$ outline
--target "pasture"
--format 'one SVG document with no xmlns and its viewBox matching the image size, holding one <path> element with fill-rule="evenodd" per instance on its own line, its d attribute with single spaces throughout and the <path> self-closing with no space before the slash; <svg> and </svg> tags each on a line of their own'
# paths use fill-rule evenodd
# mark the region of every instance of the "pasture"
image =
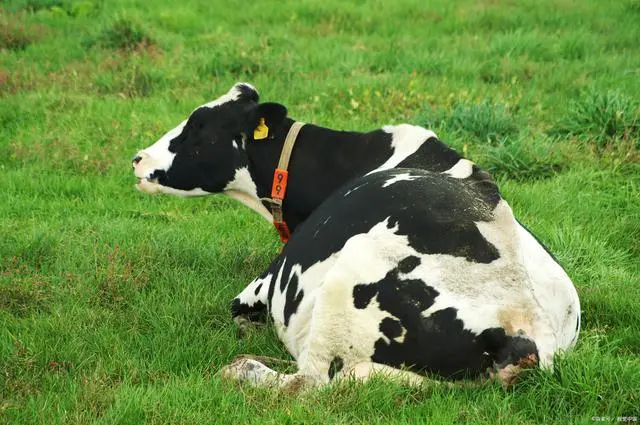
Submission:
<svg viewBox="0 0 640 425">
<path fill-rule="evenodd" d="M 637 0 L 471 1 L 290 1 L 227 2 L 216 0 L 3 0 L 0 11 L 0 423 L 208 424 L 229 423 L 488 423 L 492 424 L 581 423 L 640 419 L 640 126 L 640 4 Z M 255 330 L 240 340 L 230 316 L 230 300 L 268 265 L 281 247 L 274 229 L 259 216 L 225 197 L 186 199 L 143 195 L 135 190 L 130 158 L 188 116 L 195 107 L 222 95 L 236 81 L 249 81 L 260 91 L 261 100 L 284 103 L 293 118 L 338 129 L 366 130 L 406 122 L 432 128 L 440 138 L 492 173 L 518 218 L 544 242 L 573 279 L 582 302 L 582 331 L 575 350 L 557 359 L 554 373 L 531 371 L 511 390 L 492 383 L 478 388 L 406 387 L 379 380 L 362 385 L 345 383 L 296 397 L 221 381 L 215 373 L 241 352 L 289 358 L 272 329 Z"/>
</svg>

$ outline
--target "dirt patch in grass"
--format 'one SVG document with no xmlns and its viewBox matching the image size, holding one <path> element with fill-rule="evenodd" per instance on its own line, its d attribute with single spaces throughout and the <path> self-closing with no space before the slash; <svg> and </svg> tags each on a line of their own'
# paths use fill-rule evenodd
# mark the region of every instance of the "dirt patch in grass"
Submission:
<svg viewBox="0 0 640 425">
<path fill-rule="evenodd" d="M 30 45 L 45 37 L 48 33 L 47 27 L 37 24 L 26 24 L 20 16 L 14 16 L 0 13 L 0 50 L 18 51 L 23 50 Z"/>
<path fill-rule="evenodd" d="M 14 340 L 14 352 L 0 365 L 0 399 L 7 399 L 39 393 L 39 385 L 31 376 L 36 368 L 35 355 L 18 340 Z"/>
<path fill-rule="evenodd" d="M 30 282 L 26 281 L 21 283 L 14 282 L 9 286 L 0 286 L 0 309 L 8 312 L 15 317 L 24 317 L 36 313 L 48 311 L 47 294 L 48 285 L 34 277 Z"/>
<path fill-rule="evenodd" d="M 115 309 L 126 307 L 131 302 L 131 298 L 139 291 L 144 289 L 149 284 L 149 278 L 145 271 L 146 270 L 141 259 L 134 260 L 128 257 L 121 249 L 119 245 L 116 245 L 99 258 L 99 262 L 96 271 L 96 277 L 98 281 L 98 285 L 97 298 L 98 304 L 104 307 Z"/>
<path fill-rule="evenodd" d="M 49 278 L 33 272 L 32 267 L 26 262 L 17 256 L 13 256 L 2 264 L 2 270 L 0 274 L 0 310 L 6 311 L 15 317 L 25 317 L 37 313 L 49 311 L 50 285 Z"/>
</svg>

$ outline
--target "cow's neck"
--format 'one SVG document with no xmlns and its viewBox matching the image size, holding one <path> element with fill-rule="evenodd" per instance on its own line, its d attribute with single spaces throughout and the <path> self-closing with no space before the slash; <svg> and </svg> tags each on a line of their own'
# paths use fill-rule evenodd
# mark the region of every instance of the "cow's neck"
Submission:
<svg viewBox="0 0 640 425">
<path fill-rule="evenodd" d="M 253 210 L 268 221 L 272 222 L 273 218 L 271 213 L 263 199 L 270 197 L 273 178 L 273 174 L 277 166 L 286 136 L 294 121 L 287 118 L 281 127 L 270 129 L 273 133 L 267 140 L 255 140 L 247 138 L 243 139 L 243 147 L 248 157 L 248 165 L 237 168 L 234 178 L 224 189 L 225 194 Z"/>
<path fill-rule="evenodd" d="M 249 171 L 249 167 L 245 166 L 237 169 L 233 180 L 225 187 L 224 192 L 226 195 L 240 202 L 260 215 L 267 220 L 271 222 L 273 218 L 270 212 L 263 204 L 259 198 L 256 185 Z"/>
<path fill-rule="evenodd" d="M 286 196 L 283 205 L 285 220 L 292 231 L 300 223 L 336 188 L 354 176 L 363 174 L 382 161 L 371 150 L 373 141 L 366 133 L 348 132 L 337 131 L 308 124 L 301 131 L 294 146 L 289 167 L 289 178 Z M 270 198 L 274 174 L 288 132 L 295 121 L 287 118 L 283 124 L 273 130 L 273 137 L 263 140 L 246 140 L 246 149 L 251 177 L 256 186 L 258 198 Z"/>
<path fill-rule="evenodd" d="M 286 119 L 284 123 L 277 128 L 269 129 L 273 132 L 267 139 L 261 140 L 256 140 L 250 139 L 245 142 L 245 147 L 248 157 L 248 170 L 251 176 L 251 180 L 255 186 L 256 199 L 263 207 L 267 212 L 266 203 L 259 201 L 270 197 L 274 176 L 274 172 L 277 167 L 286 137 L 294 121 L 290 119 Z M 270 212 L 268 216 L 260 214 L 268 220 L 272 220 Z M 296 204 L 291 202 L 287 199 L 287 204 Z"/>
</svg>

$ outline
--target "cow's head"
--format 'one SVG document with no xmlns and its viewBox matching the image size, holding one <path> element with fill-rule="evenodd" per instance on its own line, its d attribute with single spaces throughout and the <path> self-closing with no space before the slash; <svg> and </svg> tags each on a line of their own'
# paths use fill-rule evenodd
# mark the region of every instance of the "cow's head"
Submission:
<svg viewBox="0 0 640 425">
<path fill-rule="evenodd" d="M 237 83 L 223 96 L 194 110 L 187 120 L 168 132 L 153 145 L 138 152 L 133 160 L 134 173 L 140 182 L 135 186 L 145 193 L 164 193 L 185 196 L 195 196 L 228 191 L 249 191 L 256 190 L 247 170 L 248 160 L 245 147 L 247 142 L 262 119 L 268 122 L 284 121 L 287 111 L 284 106 L 272 103 L 258 104 L 259 95 L 255 88 L 245 83 Z"/>
</svg>

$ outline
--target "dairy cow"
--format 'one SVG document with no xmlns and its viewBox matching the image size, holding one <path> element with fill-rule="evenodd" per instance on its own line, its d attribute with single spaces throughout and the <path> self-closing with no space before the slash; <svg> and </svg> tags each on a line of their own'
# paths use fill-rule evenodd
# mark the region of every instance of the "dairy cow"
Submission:
<svg viewBox="0 0 640 425">
<path fill-rule="evenodd" d="M 233 302 L 232 315 L 240 327 L 270 315 L 281 339 L 297 361 L 298 373 L 280 376 L 257 359 L 243 356 L 224 369 L 223 374 L 263 385 L 276 385 L 291 388 L 316 385 L 345 376 L 365 378 L 378 371 L 420 382 L 419 374 L 427 372 L 452 379 L 489 372 L 506 383 L 512 382 L 520 367 L 534 365 L 551 366 L 554 353 L 571 347 L 578 335 L 580 314 L 578 298 L 569 278 L 543 246 L 516 221 L 489 175 L 438 140 L 432 131 L 409 125 L 390 126 L 368 133 L 344 132 L 308 125 L 301 127 L 288 117 L 284 105 L 260 102 L 255 88 L 241 82 L 220 98 L 196 109 L 189 118 L 150 147 L 139 152 L 132 162 L 141 192 L 196 196 L 225 192 L 271 221 L 278 212 L 294 235 L 264 275 L 252 282 Z M 279 210 L 273 207 L 278 175 L 289 184 Z M 295 140 L 286 174 L 277 173 L 292 135 Z"/>
</svg>

